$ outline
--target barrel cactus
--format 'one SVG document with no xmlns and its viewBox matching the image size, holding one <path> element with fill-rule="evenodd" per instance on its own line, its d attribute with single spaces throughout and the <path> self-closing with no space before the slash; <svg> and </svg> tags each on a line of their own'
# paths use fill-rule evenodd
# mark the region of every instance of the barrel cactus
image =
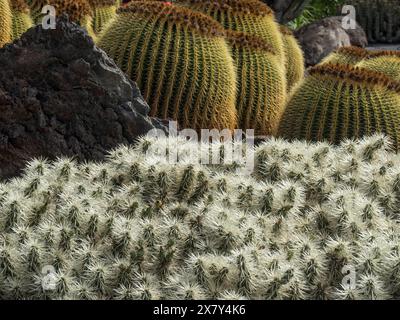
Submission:
<svg viewBox="0 0 400 320">
<path fill-rule="evenodd" d="M 357 47 L 351 46 L 347 46 L 349 47 L 342 47 L 336 50 L 326 57 L 320 64 L 329 63 L 336 64 L 334 63 L 341 64 L 355 65 L 364 59 L 369 53 L 369 51 L 365 49 Z"/>
<path fill-rule="evenodd" d="M 374 71 L 382 73 L 395 80 L 400 82 L 400 51 L 371 51 L 366 58 L 358 63 L 357 66 Z"/>
<path fill-rule="evenodd" d="M 119 2 L 115 0 L 89 0 L 91 6 L 93 10 L 93 19 L 92 26 L 95 33 L 99 34 L 106 26 L 116 15 L 116 11 L 119 6 Z"/>
<path fill-rule="evenodd" d="M 269 135 L 275 133 L 284 107 L 286 94 L 286 86 L 285 73 L 284 69 L 279 62 L 279 58 L 271 47 L 260 38 L 248 35 L 244 33 L 235 31 L 228 31 L 227 37 L 237 69 L 237 85 L 238 91 L 236 104 L 238 116 L 238 127 L 244 129 L 254 129 L 257 135 Z"/>
<path fill-rule="evenodd" d="M 30 11 L 27 5 L 24 0 L 11 0 L 12 22 L 12 35 L 11 33 L 12 40 L 18 39 L 23 33 L 33 25 L 33 22 L 30 16 Z"/>
<path fill-rule="evenodd" d="M 222 129 L 233 129 L 236 124 L 235 100 L 236 96 L 236 76 L 233 61 L 224 37 L 226 33 L 219 24 L 207 16 L 170 3 L 147 1 L 135 1 L 120 8 L 116 18 L 103 33 L 98 43 L 107 53 L 138 85 L 151 108 L 151 115 L 166 119 L 168 118 L 177 120 L 181 127 L 199 129 L 215 128 Z"/>
<path fill-rule="evenodd" d="M 268 43 L 275 51 L 281 59 L 282 63 L 286 60 L 283 41 L 280 31 L 279 24 L 275 21 L 274 12 L 265 4 L 257 0 L 177 0 L 176 3 L 187 6 L 194 10 L 202 12 L 212 17 L 224 26 L 225 29 L 243 32 L 259 37 Z"/>
<path fill-rule="evenodd" d="M 380 73 L 345 65 L 331 64 L 325 64 L 310 69 L 310 74 L 294 94 L 288 104 L 279 127 L 279 136 L 294 139 L 304 139 L 318 141 L 325 140 L 334 143 L 338 143 L 344 138 L 360 137 L 378 132 L 382 132 L 391 137 L 396 148 L 400 148 L 400 84 Z"/>
<path fill-rule="evenodd" d="M 50 2 L 49 3 L 55 7 L 57 14 L 67 13 L 70 19 L 70 20 L 79 24 L 84 28 L 93 39 L 97 39 L 93 29 L 92 24 L 92 16 L 93 12 L 88 0 L 46 0 Z"/>
<path fill-rule="evenodd" d="M 1 24 L 0 33 L 0 48 L 6 44 L 7 43 L 11 41 L 12 19 L 11 9 L 8 0 L 0 0 L 0 20 Z"/>
<path fill-rule="evenodd" d="M 89 2 L 89 0 L 27 0 L 27 3 L 30 8 L 32 18 L 35 24 L 41 24 L 43 16 L 42 10 L 44 6 L 49 5 L 54 7 L 58 15 L 65 13 L 69 16 L 70 20 L 81 25 L 82 27 L 86 29 L 89 35 L 94 39 L 96 39 L 96 36 L 92 26 L 92 19 L 93 12 Z"/>
<path fill-rule="evenodd" d="M 304 59 L 303 52 L 292 32 L 290 29 L 284 26 L 281 26 L 281 34 L 282 32 L 286 59 L 286 70 L 287 88 L 289 92 L 294 87 L 298 84 L 301 79 L 303 79 L 305 70 L 305 63 Z"/>
</svg>

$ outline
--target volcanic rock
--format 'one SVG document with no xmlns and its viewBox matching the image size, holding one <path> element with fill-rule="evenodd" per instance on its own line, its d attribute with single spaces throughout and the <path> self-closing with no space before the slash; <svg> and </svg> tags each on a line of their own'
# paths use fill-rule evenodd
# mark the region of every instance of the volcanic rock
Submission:
<svg viewBox="0 0 400 320">
<path fill-rule="evenodd" d="M 312 0 L 261 0 L 264 2 L 274 10 L 276 18 L 280 23 L 285 24 L 299 16 L 303 11 L 303 10 Z"/>
<path fill-rule="evenodd" d="M 78 160 L 101 160 L 108 151 L 120 144 L 133 143 L 137 137 L 156 127 L 164 129 L 162 123 L 148 117 L 149 107 L 143 99 L 138 88 L 101 49 L 97 48 L 86 32 L 76 24 L 69 22 L 67 16 L 62 16 L 57 21 L 56 29 L 43 30 L 40 25 L 27 31 L 18 41 L 4 47 L 0 52 L 0 177 L 6 178 L 18 175 L 26 161 L 38 156 L 53 159 L 60 156 L 74 157 Z"/>
</svg>

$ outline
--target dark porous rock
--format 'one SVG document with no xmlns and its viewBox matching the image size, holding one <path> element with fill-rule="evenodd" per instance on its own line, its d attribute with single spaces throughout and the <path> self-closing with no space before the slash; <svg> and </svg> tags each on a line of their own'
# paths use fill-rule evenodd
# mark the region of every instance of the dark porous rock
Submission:
<svg viewBox="0 0 400 320">
<path fill-rule="evenodd" d="M 310 0 L 263 0 L 264 4 L 265 3 L 273 9 L 276 17 L 279 22 L 285 24 L 289 22 L 297 17 L 302 13 L 304 8 L 312 1 Z"/>
<path fill-rule="evenodd" d="M 73 157 L 78 160 L 101 160 L 108 151 L 120 144 L 133 143 L 137 137 L 156 127 L 164 129 L 160 121 L 148 117 L 149 107 L 143 99 L 136 84 L 131 81 L 101 49 L 97 48 L 86 32 L 77 25 L 68 21 L 67 16 L 58 18 L 56 30 L 44 30 L 40 25 L 29 30 L 17 41 L 0 49 L 0 177 L 5 178 L 17 175 L 25 165 L 26 161 L 38 156 L 53 159 L 60 156 Z"/>
<path fill-rule="evenodd" d="M 341 47 L 353 45 L 354 46 L 365 47 L 367 44 L 366 34 L 358 24 L 355 30 L 348 29 L 350 30 L 343 29 L 342 22 L 343 17 L 328 17 L 305 26 L 296 31 L 295 34 L 304 52 L 305 56 L 306 65 L 311 66 L 318 63 L 333 51 Z"/>
</svg>

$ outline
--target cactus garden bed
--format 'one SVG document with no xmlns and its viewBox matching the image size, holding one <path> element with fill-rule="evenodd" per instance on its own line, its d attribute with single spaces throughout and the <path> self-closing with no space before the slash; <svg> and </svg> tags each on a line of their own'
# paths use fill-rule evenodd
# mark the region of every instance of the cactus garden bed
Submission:
<svg viewBox="0 0 400 320">
<path fill-rule="evenodd" d="M 291 29 L 278 23 L 274 11 L 264 3 L 274 4 L 282 21 L 291 20 L 311 1 L 203 0 L 152 1 L 86 0 L 54 0 L 54 9 L 63 15 L 54 20 L 56 29 L 44 27 L 42 9 L 50 0 L 0 0 L 0 65 L 0 290 L 0 299 L 217 299 L 221 300 L 342 299 L 400 299 L 400 51 L 347 47 L 338 49 L 313 68 L 305 70 L 303 53 Z M 254 146 L 251 139 L 224 143 L 219 139 L 199 141 L 197 135 L 212 130 L 221 136 L 232 137 L 234 129 L 249 130 L 262 139 Z M 178 138 L 165 125 L 172 119 L 180 131 L 197 139 Z M 241 158 L 229 162 L 232 143 Z M 391 40 L 394 36 L 390 29 L 385 31 Z"/>
<path fill-rule="evenodd" d="M 213 167 L 193 164 L 200 145 L 192 142 L 176 141 L 182 156 L 179 163 L 171 165 L 166 158 L 152 151 L 171 143 L 166 139 L 143 138 L 136 147 L 122 147 L 111 152 L 105 162 L 80 164 L 65 158 L 50 163 L 42 159 L 32 160 L 28 165 L 23 176 L 0 185 L 0 267 L 0 298 L 101 299 L 382 299 L 399 297 L 400 233 L 399 217 L 400 183 L 399 156 L 390 150 L 390 142 L 381 135 L 357 141 L 346 141 L 336 147 L 323 143 L 311 144 L 270 139 L 256 148 L 254 173 L 250 176 L 226 166 Z M 53 266 L 53 290 L 43 290 L 43 266 Z M 344 281 L 345 270 L 353 270 L 355 276 L 353 285 L 348 287 Z"/>
</svg>

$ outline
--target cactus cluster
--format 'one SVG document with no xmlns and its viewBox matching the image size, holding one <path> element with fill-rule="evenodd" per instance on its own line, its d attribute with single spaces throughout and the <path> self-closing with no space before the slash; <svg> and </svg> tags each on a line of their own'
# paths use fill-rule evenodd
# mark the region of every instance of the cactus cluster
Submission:
<svg viewBox="0 0 400 320">
<path fill-rule="evenodd" d="M 257 0 L 177 0 L 176 3 L 187 6 L 192 9 L 206 14 L 210 16 L 220 23 L 225 29 L 244 32 L 250 35 L 256 36 L 262 39 L 269 44 L 280 58 L 281 62 L 285 62 L 286 58 L 283 40 L 280 32 L 279 25 L 275 20 L 274 13 L 268 6 Z"/>
<path fill-rule="evenodd" d="M 288 93 L 303 79 L 305 71 L 305 63 L 303 53 L 301 48 L 293 34 L 291 30 L 285 26 L 281 26 L 280 28 L 283 40 L 286 59 L 286 65 L 285 63 L 287 85 Z"/>
<path fill-rule="evenodd" d="M 26 0 L 27 5 L 29 6 L 30 10 L 31 17 L 35 25 L 41 23 L 42 13 L 42 8 L 47 5 L 49 4 L 48 0 Z"/>
<path fill-rule="evenodd" d="M 119 6 L 119 1 L 115 0 L 88 0 L 93 10 L 93 15 L 92 28 L 96 34 L 102 33 L 100 32 L 105 29 L 108 23 L 109 23 L 114 19 L 116 15 L 116 11 Z"/>
<path fill-rule="evenodd" d="M 88 34 L 96 41 L 96 35 L 93 29 L 93 9 L 89 0 L 26 0 L 31 12 L 31 18 L 35 24 L 41 24 L 43 15 L 42 12 L 43 7 L 47 5 L 51 5 L 55 8 L 57 15 L 64 14 L 62 13 L 68 14 L 70 20 L 77 23 L 87 30 Z"/>
<path fill-rule="evenodd" d="M 366 58 L 359 62 L 356 66 L 370 70 L 383 73 L 394 80 L 400 82 L 400 52 L 396 51 L 371 51 Z"/>
<path fill-rule="evenodd" d="M 144 97 L 151 107 L 151 115 L 165 119 L 170 118 L 178 121 L 180 125 L 185 128 L 204 129 L 202 128 L 233 129 L 236 125 L 236 112 L 235 108 L 236 90 L 236 79 L 233 61 L 224 37 L 225 33 L 223 29 L 217 22 L 205 15 L 195 12 L 183 7 L 175 6 L 165 2 L 145 1 L 135 1 L 118 9 L 118 16 L 107 28 L 98 42 L 99 46 L 138 84 Z"/>
<path fill-rule="evenodd" d="M 10 41 L 11 40 L 12 22 L 12 17 L 10 5 L 8 0 L 0 0 L 0 26 L 1 24 L 0 33 L 0 48 Z"/>
<path fill-rule="evenodd" d="M 255 129 L 256 135 L 270 135 L 276 133 L 276 129 L 286 101 L 286 92 L 302 78 L 304 73 L 304 61 L 301 50 L 289 30 L 281 28 L 286 32 L 281 32 L 279 24 L 275 20 L 273 12 L 268 6 L 257 0 L 219 0 L 213 1 L 179 0 L 172 2 L 134 0 L 118 9 L 116 18 L 101 34 L 98 43 L 139 86 L 151 108 L 151 115 L 178 120 L 180 126 L 197 129 L 218 128 L 228 128 Z M 179 81 L 176 80 L 178 75 L 183 75 Z M 236 108 L 231 109 L 236 100 Z M 201 107 L 192 107 L 200 103 Z"/>
<path fill-rule="evenodd" d="M 354 5 L 357 13 L 357 20 L 366 32 L 368 39 L 370 43 L 380 42 L 393 43 L 398 43 L 400 40 L 400 8 L 398 0 L 353 0 L 348 3 Z"/>
<path fill-rule="evenodd" d="M 326 57 L 320 64 L 331 63 L 331 64 L 356 65 L 368 56 L 371 52 L 365 49 L 353 46 L 345 46 L 347 47 L 342 47 L 336 50 Z"/>
<path fill-rule="evenodd" d="M 79 164 L 70 159 L 60 159 L 54 162 L 41 159 L 30 161 L 21 177 L 0 184 L 0 298 L 8 299 L 241 299 L 379 299 L 400 297 L 400 231 L 398 221 L 400 175 L 399 156 L 390 150 L 390 143 L 385 137 L 377 135 L 360 141 L 346 141 L 336 148 L 324 143 L 288 142 L 278 139 L 268 140 L 255 149 L 255 170 L 252 176 L 246 175 L 239 169 L 233 171 L 223 166 L 216 167 L 200 165 L 194 160 L 200 149 L 209 146 L 183 140 L 156 139 L 145 136 L 136 146 L 117 148 L 104 162 Z M 163 154 L 156 152 L 161 146 L 169 146 L 169 152 L 179 149 L 180 163 L 170 164 Z M 346 287 L 344 267 L 354 270 L 354 281 Z"/>
<path fill-rule="evenodd" d="M 19 38 L 23 33 L 33 25 L 33 22 L 31 17 L 29 8 L 24 0 L 10 0 L 11 7 L 12 19 L 12 23 L 11 40 L 15 40 Z"/>
<path fill-rule="evenodd" d="M 277 128 L 286 100 L 286 90 L 285 71 L 282 67 L 279 58 L 272 47 L 258 37 L 251 36 L 242 32 L 234 31 L 228 31 L 226 37 L 231 48 L 232 56 L 235 62 L 237 74 L 237 89 L 238 87 L 236 107 L 238 116 L 238 127 L 242 129 L 254 129 L 257 135 L 270 135 L 276 133 Z"/>
<path fill-rule="evenodd" d="M 286 108 L 279 127 L 278 135 L 290 139 L 304 139 L 318 141 L 326 140 L 333 143 L 338 143 L 345 138 L 360 137 L 378 132 L 383 132 L 391 137 L 396 148 L 400 148 L 400 83 L 381 73 L 353 66 L 329 63 L 325 63 L 310 69 L 310 76 L 305 79 L 292 96 Z"/>
</svg>

